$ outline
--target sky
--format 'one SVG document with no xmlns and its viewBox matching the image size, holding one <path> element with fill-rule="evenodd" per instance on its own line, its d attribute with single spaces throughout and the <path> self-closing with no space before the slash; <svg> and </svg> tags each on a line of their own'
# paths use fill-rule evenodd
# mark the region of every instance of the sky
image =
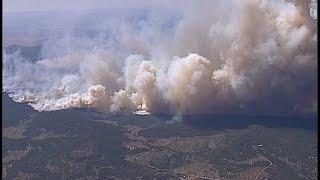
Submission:
<svg viewBox="0 0 320 180">
<path fill-rule="evenodd" d="M 173 2 L 175 1 L 161 0 L 163 1 L 155 0 L 129 0 L 131 1 L 125 0 L 80 0 L 82 1 L 76 0 L 46 0 L 3 0 L 3 12 L 13 12 L 36 11 L 43 11 L 66 10 L 73 10 L 77 11 L 78 10 L 90 9 L 101 8 L 136 8 L 152 6 L 156 5 L 157 6 L 164 6 L 169 5 L 168 2 Z"/>
</svg>

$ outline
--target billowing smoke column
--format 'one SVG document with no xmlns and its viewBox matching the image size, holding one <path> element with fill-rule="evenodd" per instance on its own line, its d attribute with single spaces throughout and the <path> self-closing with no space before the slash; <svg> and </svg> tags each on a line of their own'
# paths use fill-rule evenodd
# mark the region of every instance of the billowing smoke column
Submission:
<svg viewBox="0 0 320 180">
<path fill-rule="evenodd" d="M 238 111 L 259 112 L 303 112 L 307 110 L 316 110 L 317 104 L 317 21 L 316 10 L 317 2 L 300 0 L 293 2 L 277 0 L 248 0 L 242 1 L 191 1 L 184 3 L 186 9 L 179 9 L 179 16 L 172 26 L 164 28 L 155 15 L 140 22 L 137 29 L 131 23 L 117 22 L 112 22 L 110 30 L 112 38 L 100 39 L 73 39 L 68 37 L 53 43 L 49 41 L 43 46 L 42 51 L 44 59 L 33 63 L 22 58 L 17 54 L 4 54 L 4 79 L 3 90 L 9 94 L 16 102 L 28 102 L 35 110 L 46 111 L 82 107 L 88 107 L 104 111 L 127 112 L 138 110 L 146 110 L 150 112 L 168 112 L 174 114 L 228 112 Z M 73 48 L 72 44 L 81 44 L 86 48 Z M 64 52 L 60 52 L 57 47 L 64 45 Z"/>
</svg>

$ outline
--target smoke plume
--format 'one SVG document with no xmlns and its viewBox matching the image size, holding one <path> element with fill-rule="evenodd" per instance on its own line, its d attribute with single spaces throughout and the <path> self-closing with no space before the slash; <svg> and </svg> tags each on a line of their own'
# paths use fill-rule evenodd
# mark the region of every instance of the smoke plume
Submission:
<svg viewBox="0 0 320 180">
<path fill-rule="evenodd" d="M 15 101 L 28 103 L 37 111 L 48 111 L 71 108 L 86 107 L 108 112 L 129 112 L 137 110 L 145 110 L 156 113 L 170 113 L 174 114 L 228 112 L 238 111 L 253 112 L 301 112 L 317 109 L 317 1 L 254 0 L 236 1 L 186 1 L 174 4 L 177 8 L 176 12 L 166 14 L 159 10 L 149 10 L 144 18 L 134 20 L 112 19 L 104 22 L 105 33 L 92 38 L 69 35 L 57 40 L 48 40 L 42 47 L 42 59 L 35 62 L 28 61 L 16 53 L 4 53 L 3 60 L 4 79 L 3 88 Z M 171 7 L 170 12 L 175 10 Z"/>
</svg>

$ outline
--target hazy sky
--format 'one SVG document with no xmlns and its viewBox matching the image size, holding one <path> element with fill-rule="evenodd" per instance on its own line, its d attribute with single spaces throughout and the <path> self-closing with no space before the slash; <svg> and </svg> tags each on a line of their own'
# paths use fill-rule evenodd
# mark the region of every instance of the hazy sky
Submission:
<svg viewBox="0 0 320 180">
<path fill-rule="evenodd" d="M 49 0 L 3 0 L 3 12 L 12 12 L 33 11 L 37 11 L 60 10 L 80 10 L 84 9 L 105 8 L 135 8 L 151 6 L 155 7 L 156 6 L 170 6 L 169 0 L 160 0 L 162 1 L 156 0 L 53 0 L 55 1 Z M 170 1 L 173 2 L 175 1 Z"/>
</svg>

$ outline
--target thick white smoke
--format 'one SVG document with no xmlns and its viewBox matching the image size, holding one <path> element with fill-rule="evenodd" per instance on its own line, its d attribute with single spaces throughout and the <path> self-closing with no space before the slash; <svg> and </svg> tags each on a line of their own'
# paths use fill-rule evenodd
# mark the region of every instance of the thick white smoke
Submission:
<svg viewBox="0 0 320 180">
<path fill-rule="evenodd" d="M 17 102 L 28 102 L 35 109 L 41 111 L 47 111 L 70 108 L 87 107 L 107 111 L 125 112 L 143 109 L 152 112 L 167 112 L 176 114 L 189 113 L 206 113 L 226 111 L 282 112 L 303 111 L 317 106 L 317 30 L 316 1 L 308 1 L 260 0 L 241 1 L 188 1 L 184 3 L 186 9 L 180 8 L 177 17 L 172 26 L 164 27 L 163 19 L 154 14 L 134 25 L 122 21 L 114 22 L 110 28 L 112 38 L 86 39 L 78 40 L 74 43 L 65 43 L 66 40 L 74 42 L 71 37 L 55 43 L 49 42 L 43 46 L 43 56 L 48 58 L 33 63 L 23 59 L 17 54 L 4 54 L 4 80 L 3 89 Z M 72 48 L 69 44 L 83 44 L 83 48 Z M 57 50 L 62 45 L 66 47 Z M 176 4 L 177 8 L 183 4 Z"/>
</svg>

